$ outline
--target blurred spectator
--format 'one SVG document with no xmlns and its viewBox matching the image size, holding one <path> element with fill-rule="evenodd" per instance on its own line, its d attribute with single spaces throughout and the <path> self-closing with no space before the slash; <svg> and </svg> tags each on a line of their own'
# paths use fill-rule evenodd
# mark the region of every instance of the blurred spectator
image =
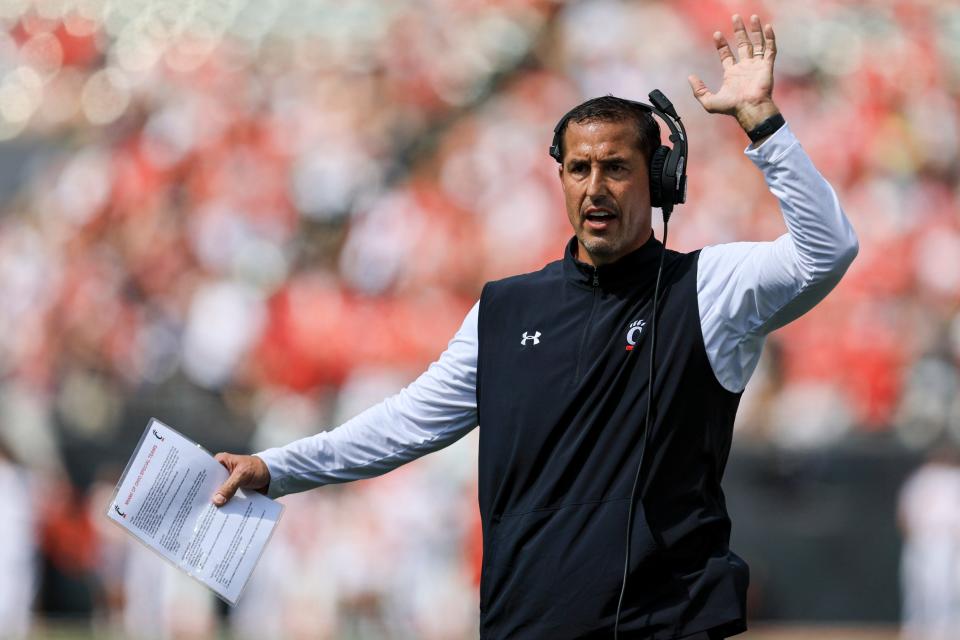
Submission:
<svg viewBox="0 0 960 640">
<path fill-rule="evenodd" d="M 0 520 L 3 524 L 3 542 L 0 546 L 0 629 L 4 638 L 25 638 L 30 630 L 32 614 L 31 610 L 35 594 L 37 557 L 35 552 L 36 514 L 34 510 L 35 488 L 32 484 L 28 470 L 16 463 L 10 451 L 0 437 L 0 494 L 3 498 L 0 502 Z"/>
<path fill-rule="evenodd" d="M 214 605 L 214 596 L 205 586 L 189 577 L 170 564 L 159 560 L 153 552 L 128 536 L 124 542 L 128 547 L 126 555 L 126 570 L 124 578 L 124 605 L 122 635 L 127 638 L 148 640 L 173 638 L 194 639 L 208 638 L 216 635 L 217 623 Z"/>
<path fill-rule="evenodd" d="M 94 574 L 97 586 L 96 590 L 93 617 L 94 635 L 107 637 L 123 635 L 123 620 L 125 605 L 125 574 L 130 545 L 125 531 L 103 515 L 111 503 L 115 489 L 115 480 L 122 474 L 122 469 L 111 464 L 100 470 L 96 479 L 89 489 L 89 513 L 98 541 Z"/>
<path fill-rule="evenodd" d="M 93 611 L 96 588 L 95 571 L 98 558 L 98 542 L 86 496 L 82 491 L 72 486 L 65 478 L 57 477 L 45 481 L 41 496 L 33 502 L 38 516 L 38 540 L 42 556 L 42 578 L 44 586 L 39 603 L 40 610 L 49 615 L 82 618 L 89 617 Z"/>
<path fill-rule="evenodd" d="M 905 540 L 902 559 L 903 619 L 904 638 L 911 640 L 947 640 L 955 637 L 960 625 L 960 453 L 955 446 L 934 453 L 926 463 L 912 475 L 902 489 L 898 517 Z"/>
</svg>

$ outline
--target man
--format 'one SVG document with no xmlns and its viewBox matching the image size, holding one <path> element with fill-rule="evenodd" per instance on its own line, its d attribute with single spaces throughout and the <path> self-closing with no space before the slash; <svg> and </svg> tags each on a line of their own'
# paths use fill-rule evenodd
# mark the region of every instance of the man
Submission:
<svg viewBox="0 0 960 640">
<path fill-rule="evenodd" d="M 728 547 L 730 526 L 720 485 L 739 397 L 759 358 L 765 335 L 809 310 L 835 286 L 857 252 L 857 242 L 830 186 L 817 172 L 785 124 L 766 136 L 779 113 L 772 99 L 775 35 L 753 15 L 749 32 L 739 16 L 733 16 L 739 62 L 720 32 L 713 36 L 723 68 L 723 84 L 715 95 L 695 76 L 688 78 L 695 95 L 708 112 L 731 114 L 755 140 L 746 153 L 760 169 L 780 204 L 789 232 L 774 242 L 721 245 L 688 254 L 665 252 L 657 316 L 656 367 L 649 432 L 646 427 L 653 290 L 662 246 L 652 235 L 648 163 L 660 137 L 649 113 L 616 98 L 592 99 L 574 111 L 562 129 L 559 176 L 574 234 L 563 258 L 538 272 L 489 283 L 442 356 L 409 387 L 337 428 L 254 456 L 217 455 L 231 475 L 213 500 L 222 505 L 240 487 L 266 491 L 274 496 L 376 475 L 457 440 L 480 422 L 479 500 L 483 526 L 484 559 L 481 586 L 481 637 L 486 638 L 607 638 L 613 635 L 626 555 L 627 511 L 642 449 L 646 447 L 630 532 L 628 575 L 618 627 L 621 638 L 721 638 L 744 631 L 747 567 Z"/>
</svg>

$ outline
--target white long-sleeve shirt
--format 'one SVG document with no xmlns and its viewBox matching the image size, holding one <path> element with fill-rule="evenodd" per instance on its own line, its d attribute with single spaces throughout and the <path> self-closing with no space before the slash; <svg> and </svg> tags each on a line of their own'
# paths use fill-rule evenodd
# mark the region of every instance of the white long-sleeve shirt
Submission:
<svg viewBox="0 0 960 640">
<path fill-rule="evenodd" d="M 857 254 L 859 244 L 831 186 L 818 172 L 786 124 L 759 145 L 744 152 L 762 172 L 771 191 L 778 200 L 788 232 L 773 242 L 741 242 L 704 247 L 698 260 L 697 295 L 703 337 L 709 362 L 719 382 L 730 392 L 742 391 L 758 363 L 766 335 L 810 310 L 832 290 Z M 437 361 L 401 392 L 364 411 L 337 428 L 258 453 L 271 471 L 270 496 L 275 497 L 323 485 L 377 476 L 457 440 L 477 426 L 476 369 L 478 346 L 478 302 Z"/>
</svg>

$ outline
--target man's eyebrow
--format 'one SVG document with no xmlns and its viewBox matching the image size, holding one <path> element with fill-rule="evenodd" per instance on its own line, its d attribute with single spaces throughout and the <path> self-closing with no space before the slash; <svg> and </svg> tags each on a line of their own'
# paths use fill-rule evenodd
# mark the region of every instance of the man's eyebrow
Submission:
<svg viewBox="0 0 960 640">
<path fill-rule="evenodd" d="M 627 157 L 620 155 L 615 155 L 607 157 L 599 159 L 599 162 L 606 164 L 615 163 L 627 163 L 630 161 Z M 589 158 L 585 157 L 578 157 L 571 154 L 566 161 L 567 163 L 578 162 L 590 162 Z"/>
</svg>

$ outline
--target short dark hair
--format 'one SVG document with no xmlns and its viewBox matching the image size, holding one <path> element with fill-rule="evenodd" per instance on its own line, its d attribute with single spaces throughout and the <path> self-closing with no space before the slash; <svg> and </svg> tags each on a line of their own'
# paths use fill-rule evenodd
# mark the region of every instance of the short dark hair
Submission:
<svg viewBox="0 0 960 640">
<path fill-rule="evenodd" d="M 638 146 L 648 165 L 654 152 L 661 143 L 659 124 L 649 110 L 632 101 L 609 95 L 589 99 L 577 106 L 569 112 L 558 133 L 559 149 L 561 161 L 564 157 L 564 135 L 570 122 L 582 123 L 594 121 L 613 122 L 634 121 L 637 129 Z"/>
</svg>

